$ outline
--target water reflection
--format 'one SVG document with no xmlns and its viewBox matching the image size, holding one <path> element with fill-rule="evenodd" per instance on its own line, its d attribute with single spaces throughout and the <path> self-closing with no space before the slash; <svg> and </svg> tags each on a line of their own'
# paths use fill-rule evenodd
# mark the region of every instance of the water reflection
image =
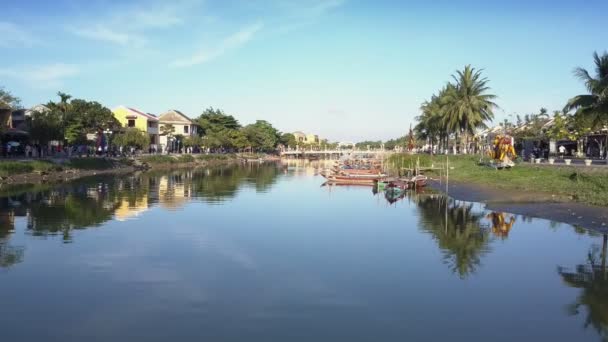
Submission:
<svg viewBox="0 0 608 342">
<path fill-rule="evenodd" d="M 9 239 L 14 230 L 14 212 L 0 212 L 0 268 L 7 268 L 16 264 L 23 260 L 24 248 L 20 246 L 15 246 L 11 245 Z"/>
<path fill-rule="evenodd" d="M 515 215 L 505 213 L 501 212 L 491 212 L 485 217 L 490 220 L 492 225 L 492 231 L 494 236 L 499 238 L 504 239 L 508 238 L 509 233 L 516 222 L 516 218 Z"/>
<path fill-rule="evenodd" d="M 73 231 L 98 226 L 111 219 L 126 220 L 148 210 L 156 205 L 172 210 L 178 209 L 191 200 L 196 200 L 214 204 L 228 200 L 235 196 L 240 188 L 249 186 L 259 192 L 266 192 L 271 188 L 280 172 L 279 166 L 272 164 L 253 164 L 239 167 L 187 170 L 178 170 L 170 172 L 152 172 L 122 177 L 95 177 L 53 187 L 41 185 L 28 188 L 21 186 L 17 189 L 4 189 L 0 196 L 0 267 L 8 267 L 23 260 L 24 249 L 10 244 L 10 238 L 15 226 L 15 218 L 24 218 L 27 222 L 27 232 L 33 236 L 60 235 L 65 243 L 73 242 Z"/>
<path fill-rule="evenodd" d="M 565 284 L 571 287 L 581 289 L 576 301 L 568 306 L 567 310 L 569 314 L 575 316 L 581 314 L 586 314 L 584 326 L 586 329 L 590 326 L 594 328 L 603 340 L 608 340 L 608 277 L 606 267 L 606 256 L 608 241 L 608 235 L 604 234 L 601 250 L 599 246 L 595 245 L 591 247 L 587 255 L 586 263 L 578 265 L 573 270 L 563 267 L 558 267 L 558 272 L 562 278 Z"/>
<path fill-rule="evenodd" d="M 476 272 L 481 263 L 481 258 L 491 251 L 489 230 L 483 227 L 482 220 L 484 216 L 482 212 L 474 210 L 474 204 L 455 200 L 442 196 L 433 195 L 429 196 L 418 196 L 416 202 L 420 214 L 420 229 L 425 232 L 431 234 L 443 254 L 444 261 L 453 272 L 464 278 Z"/>
</svg>

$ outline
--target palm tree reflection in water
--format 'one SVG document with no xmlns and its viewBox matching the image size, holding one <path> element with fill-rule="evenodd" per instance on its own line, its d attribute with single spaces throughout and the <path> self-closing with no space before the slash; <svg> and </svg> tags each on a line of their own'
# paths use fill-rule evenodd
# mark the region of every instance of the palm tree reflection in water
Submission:
<svg viewBox="0 0 608 342">
<path fill-rule="evenodd" d="M 474 273 L 480 266 L 482 257 L 491 251 L 489 243 L 491 239 L 489 231 L 482 223 L 483 213 L 474 211 L 474 204 L 455 200 L 442 196 L 427 196 L 418 198 L 416 202 L 420 210 L 420 229 L 430 234 L 437 243 L 443 254 L 444 261 L 454 273 L 463 279 Z"/>
<path fill-rule="evenodd" d="M 601 251 L 598 245 L 591 246 L 587 256 L 587 262 L 581 265 L 577 265 L 574 270 L 570 270 L 564 267 L 558 267 L 558 272 L 566 284 L 571 287 L 581 289 L 581 291 L 575 302 L 568 306 L 568 313 L 572 315 L 579 315 L 582 306 L 586 311 L 585 328 L 592 326 L 598 333 L 604 341 L 608 341 L 608 279 L 606 269 L 606 256 L 608 241 L 608 235 L 604 233 Z"/>
</svg>

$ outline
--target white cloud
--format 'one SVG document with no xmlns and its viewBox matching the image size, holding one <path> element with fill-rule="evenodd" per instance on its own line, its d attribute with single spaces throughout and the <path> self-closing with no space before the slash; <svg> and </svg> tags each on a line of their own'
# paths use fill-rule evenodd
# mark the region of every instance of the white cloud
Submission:
<svg viewBox="0 0 608 342">
<path fill-rule="evenodd" d="M 236 49 L 251 40 L 255 34 L 263 28 L 263 23 L 259 22 L 244 28 L 222 40 L 215 48 L 203 48 L 187 58 L 178 59 L 170 63 L 170 67 L 178 68 L 183 67 L 188 67 L 204 63 L 219 57 L 229 51 Z"/>
<path fill-rule="evenodd" d="M 29 33 L 20 28 L 16 25 L 8 22 L 4 22 L 0 21 L 0 48 L 21 47 L 30 47 L 38 43 L 39 41 Z"/>
<path fill-rule="evenodd" d="M 106 14 L 97 15 L 96 19 L 84 18 L 81 24 L 69 27 L 68 31 L 78 36 L 92 40 L 105 42 L 120 45 L 134 44 L 140 46 L 146 42 L 145 33 L 150 30 L 159 29 L 165 29 L 183 24 L 184 18 L 194 6 L 201 2 L 198 0 L 181 0 L 183 1 L 165 2 L 157 2 L 142 4 L 138 6 L 118 7 L 112 8 L 110 12 Z"/>
<path fill-rule="evenodd" d="M 17 69 L 0 69 L 0 75 L 22 81 L 34 87 L 43 88 L 49 88 L 56 87 L 62 84 L 65 79 L 78 75 L 81 72 L 79 67 L 69 64 L 57 63 L 48 65 L 24 67 Z"/>
<path fill-rule="evenodd" d="M 87 27 L 79 28 L 72 28 L 70 31 L 75 34 L 82 37 L 94 40 L 112 43 L 120 45 L 125 45 L 132 44 L 138 46 L 145 44 L 145 39 L 137 34 L 116 31 L 103 25 L 99 25 L 92 28 Z"/>
</svg>

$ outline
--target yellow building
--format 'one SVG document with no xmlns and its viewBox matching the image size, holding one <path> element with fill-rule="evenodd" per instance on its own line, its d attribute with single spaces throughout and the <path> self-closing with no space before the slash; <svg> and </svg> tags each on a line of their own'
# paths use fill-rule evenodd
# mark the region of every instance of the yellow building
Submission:
<svg viewBox="0 0 608 342">
<path fill-rule="evenodd" d="M 312 134 L 306 134 L 300 131 L 299 131 L 292 133 L 298 143 L 312 144 L 319 143 L 320 140 L 318 135 Z"/>
<path fill-rule="evenodd" d="M 145 113 L 135 109 L 123 106 L 120 106 L 112 110 L 114 116 L 120 123 L 124 127 L 133 127 L 149 134 L 150 138 L 150 145 L 156 146 L 159 142 L 159 119 L 153 115 Z"/>
</svg>

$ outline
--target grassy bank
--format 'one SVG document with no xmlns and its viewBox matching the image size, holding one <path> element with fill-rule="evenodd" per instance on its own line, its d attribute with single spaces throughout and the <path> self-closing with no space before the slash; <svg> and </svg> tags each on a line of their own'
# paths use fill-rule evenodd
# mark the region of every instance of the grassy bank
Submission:
<svg viewBox="0 0 608 342">
<path fill-rule="evenodd" d="M 12 175 L 29 173 L 36 172 L 48 172 L 58 170 L 62 168 L 58 165 L 48 160 L 21 161 L 12 161 L 0 161 L 0 176 L 4 177 Z"/>
<path fill-rule="evenodd" d="M 60 172 L 68 170 L 105 170 L 128 166 L 132 165 L 129 161 L 125 159 L 118 160 L 114 159 L 96 158 L 74 158 L 62 161 L 44 160 L 4 160 L 0 161 L 0 177 L 8 177 L 29 174 L 46 174 L 56 172 Z"/>
<path fill-rule="evenodd" d="M 449 169 L 450 180 L 486 186 L 501 189 L 519 190 L 534 193 L 547 193 L 572 199 L 578 202 L 604 206 L 608 206 L 608 169 L 565 166 L 542 166 L 526 163 L 522 163 L 509 170 L 498 170 L 485 166 L 479 165 L 479 156 L 449 156 Z M 413 155 L 400 155 L 392 155 L 387 162 L 387 167 L 393 172 L 405 167 L 415 166 L 418 160 L 421 167 L 441 167 L 445 169 L 446 161 L 446 156 Z M 426 173 L 438 176 L 440 172 L 434 171 Z"/>
<path fill-rule="evenodd" d="M 230 154 L 208 154 L 194 155 L 184 154 L 182 155 L 164 155 L 144 156 L 139 158 L 140 161 L 147 164 L 151 166 L 166 166 L 184 164 L 200 163 L 204 163 L 212 161 L 223 161 L 234 160 L 237 158 L 236 155 Z"/>
</svg>

